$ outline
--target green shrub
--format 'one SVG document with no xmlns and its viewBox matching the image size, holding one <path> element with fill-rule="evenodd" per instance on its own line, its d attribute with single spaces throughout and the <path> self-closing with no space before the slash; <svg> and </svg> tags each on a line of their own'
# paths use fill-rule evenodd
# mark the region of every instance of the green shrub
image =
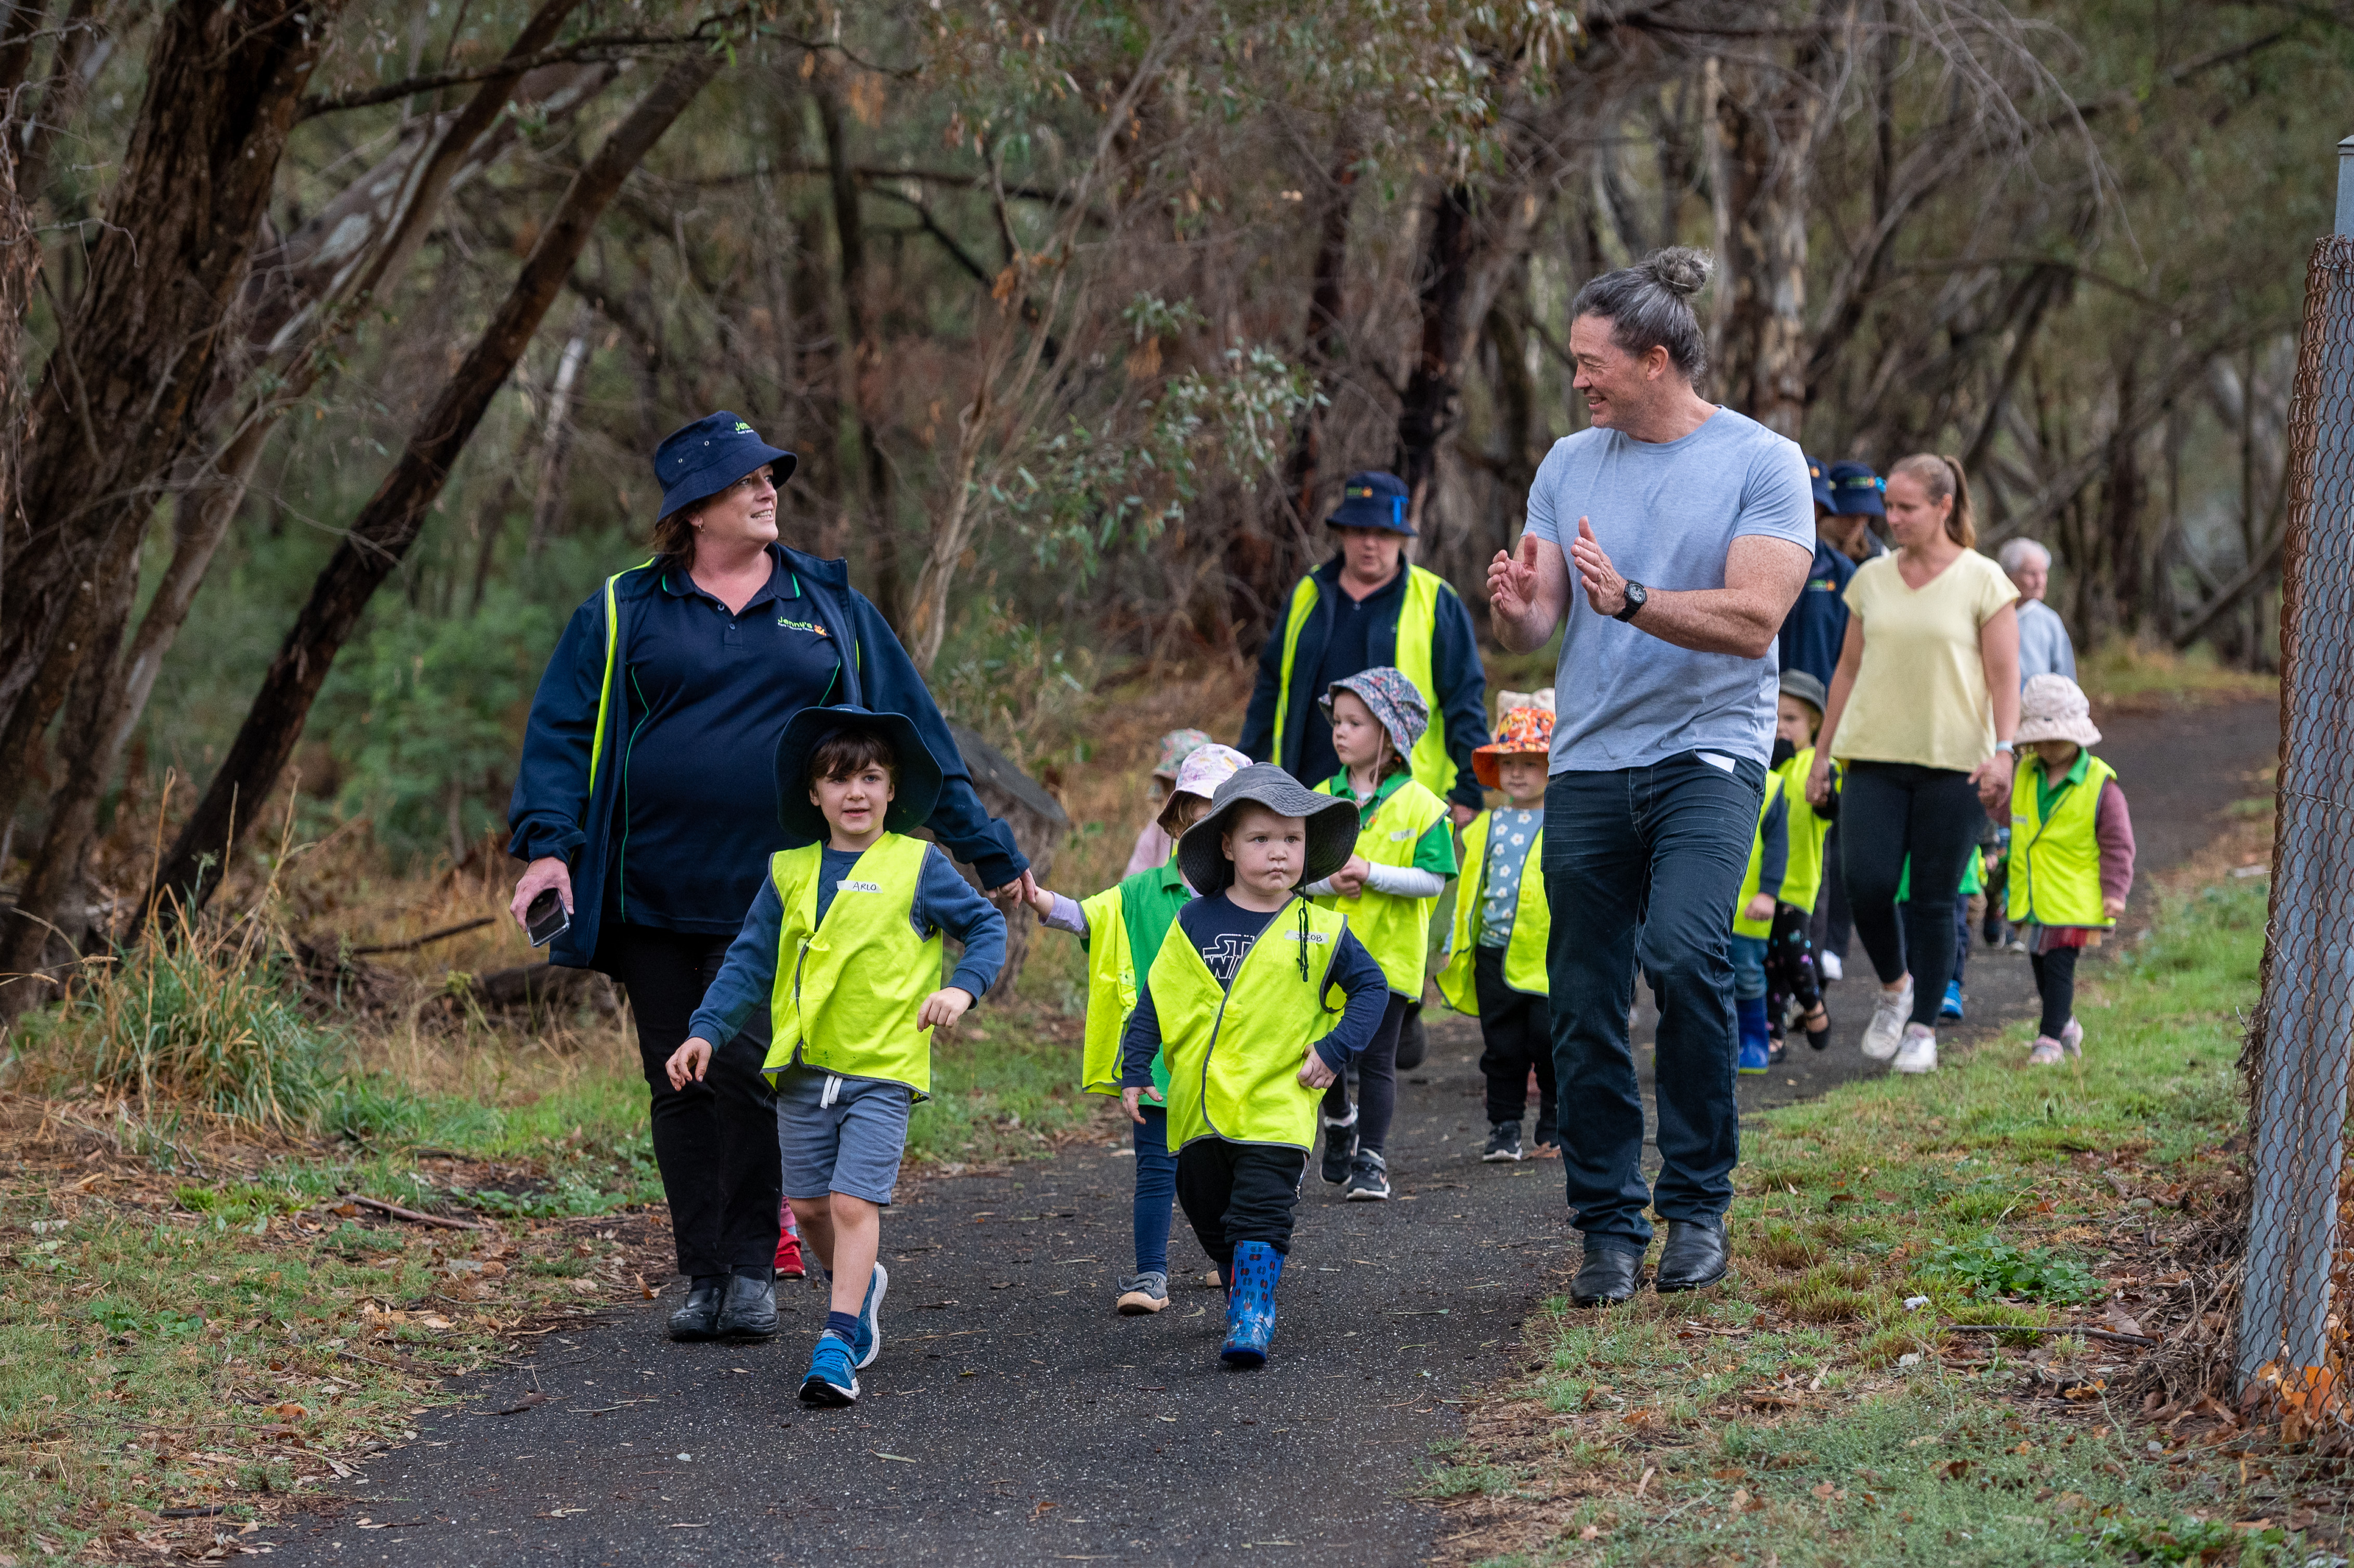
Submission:
<svg viewBox="0 0 2354 1568">
<path fill-rule="evenodd" d="M 2084 1301 L 2096 1293 L 2097 1280 L 2083 1264 L 2052 1249 L 2019 1247 L 1988 1232 L 1976 1242 L 1961 1245 L 1941 1244 L 1921 1272 L 1927 1278 L 1950 1280 L 1978 1298 L 2016 1296 L 2064 1304 Z"/>
</svg>

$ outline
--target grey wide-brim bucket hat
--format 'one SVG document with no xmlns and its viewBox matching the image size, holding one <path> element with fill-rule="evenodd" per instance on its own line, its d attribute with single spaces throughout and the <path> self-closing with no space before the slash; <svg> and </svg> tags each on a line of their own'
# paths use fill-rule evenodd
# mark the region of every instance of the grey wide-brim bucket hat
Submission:
<svg viewBox="0 0 2354 1568">
<path fill-rule="evenodd" d="M 1305 819 L 1307 842 L 1304 869 L 1296 885 L 1303 886 L 1326 879 L 1346 864 L 1354 850 L 1361 824 L 1354 802 L 1311 790 L 1274 764 L 1256 764 L 1242 769 L 1219 786 L 1209 814 L 1188 829 L 1180 840 L 1177 852 L 1181 872 L 1197 895 L 1205 896 L 1226 888 L 1234 879 L 1233 863 L 1222 853 L 1221 837 L 1239 807 L 1255 803 L 1284 817 Z"/>
</svg>

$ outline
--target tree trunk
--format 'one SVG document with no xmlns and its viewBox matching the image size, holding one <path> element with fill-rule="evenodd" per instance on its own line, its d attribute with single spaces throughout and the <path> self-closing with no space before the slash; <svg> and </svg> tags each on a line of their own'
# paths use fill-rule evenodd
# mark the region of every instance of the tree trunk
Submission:
<svg viewBox="0 0 2354 1568">
<path fill-rule="evenodd" d="M 1416 291 L 1419 325 L 1417 350 L 1400 400 L 1394 470 L 1408 490 L 1410 519 L 1423 536 L 1416 553 L 1426 560 L 1436 556 L 1443 542 L 1428 504 L 1440 444 L 1460 420 L 1459 369 L 1469 334 L 1465 310 L 1476 238 L 1471 190 L 1462 185 L 1447 185 L 1437 192 L 1428 217 L 1427 238 Z"/>
<path fill-rule="evenodd" d="M 560 358 L 550 391 L 546 429 L 525 559 L 535 559 L 564 510 L 567 478 L 567 460 L 571 436 L 570 406 L 574 385 L 588 349 L 588 334 L 594 324 L 594 311 L 584 302 L 577 309 L 571 334 Z"/>
<path fill-rule="evenodd" d="M 866 373 L 880 360 L 868 306 L 867 260 L 856 176 L 851 165 L 839 100 L 829 86 L 813 94 L 825 144 L 832 212 L 837 245 L 842 326 L 833 358 L 835 403 L 844 452 L 845 493 L 864 514 L 875 553 L 875 601 L 889 624 L 905 634 L 908 609 L 896 525 L 891 511 L 888 469 L 879 447 L 865 392 Z"/>
<path fill-rule="evenodd" d="M 1719 282 L 1719 387 L 1726 402 L 1783 435 L 1798 440 L 1807 405 L 1806 262 L 1808 179 L 1821 101 L 1802 63 L 1787 71 L 1744 67 L 1719 68 L 1716 109 L 1718 153 L 1715 184 L 1717 249 L 1723 274 Z"/>
<path fill-rule="evenodd" d="M 414 429 L 408 448 L 322 572 L 216 776 L 157 876 L 149 902 L 169 891 L 185 915 L 196 911 L 217 886 L 235 848 L 235 826 L 240 814 L 249 817 L 273 788 L 334 662 L 369 601 L 413 543 L 428 511 L 497 390 L 504 383 L 623 180 L 717 71 L 722 57 L 704 52 L 673 65 L 576 176 L 482 335 Z"/>
</svg>

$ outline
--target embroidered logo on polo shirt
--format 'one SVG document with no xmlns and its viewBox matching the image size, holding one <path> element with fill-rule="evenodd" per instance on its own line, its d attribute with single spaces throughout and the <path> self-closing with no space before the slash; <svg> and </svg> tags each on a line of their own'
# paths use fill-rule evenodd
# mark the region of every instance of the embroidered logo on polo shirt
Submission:
<svg viewBox="0 0 2354 1568">
<path fill-rule="evenodd" d="M 822 637 L 828 636 L 825 627 L 815 623 L 796 620 L 781 616 L 777 619 L 777 625 L 782 628 L 813 634 Z"/>
<path fill-rule="evenodd" d="M 880 894 L 883 890 L 877 883 L 843 878 L 837 881 L 837 891 Z"/>
</svg>

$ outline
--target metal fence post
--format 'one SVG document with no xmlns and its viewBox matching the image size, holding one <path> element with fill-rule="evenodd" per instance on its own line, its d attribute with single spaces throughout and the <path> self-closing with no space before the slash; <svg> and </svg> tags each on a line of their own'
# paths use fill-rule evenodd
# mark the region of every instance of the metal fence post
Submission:
<svg viewBox="0 0 2354 1568">
<path fill-rule="evenodd" d="M 2252 1152 L 2252 1201 L 2234 1369 L 2243 1387 L 2270 1362 L 2293 1380 L 2307 1368 L 2330 1368 L 2329 1315 L 2345 1148 L 2349 1062 L 2354 1062 L 2354 136 L 2340 143 L 2335 236 L 2315 247 L 2291 426 L 2289 536 L 2284 568 L 2282 634 L 2283 727 L 2273 889 Z"/>
</svg>

